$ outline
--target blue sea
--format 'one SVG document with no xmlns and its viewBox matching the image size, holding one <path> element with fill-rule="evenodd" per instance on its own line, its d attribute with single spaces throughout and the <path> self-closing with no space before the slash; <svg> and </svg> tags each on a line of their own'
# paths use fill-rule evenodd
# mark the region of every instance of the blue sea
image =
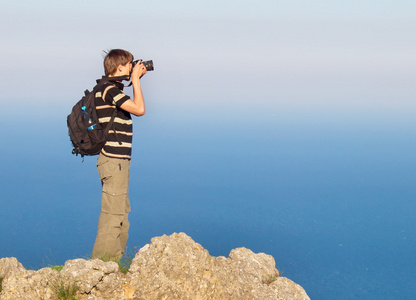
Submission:
<svg viewBox="0 0 416 300">
<path fill-rule="evenodd" d="M 368 106 L 361 109 L 344 107 L 285 107 L 283 103 L 264 102 L 252 107 L 252 103 L 214 105 L 171 102 L 158 103 L 149 101 L 146 116 L 134 119 L 134 137 L 130 184 L 131 226 L 127 251 L 134 251 L 149 243 L 152 237 L 184 231 L 214 256 L 227 256 L 231 249 L 242 247 L 272 255 L 281 274 L 301 285 L 312 299 L 326 300 L 359 299 L 414 299 L 416 294 L 416 203 L 415 118 L 411 111 L 403 108 L 392 110 Z M 61 98 L 59 103 L 35 102 L 22 106 L 19 112 L 3 110 L 0 114 L 1 195 L 0 202 L 0 257 L 15 257 L 28 269 L 37 269 L 51 265 L 63 264 L 68 259 L 89 258 L 94 243 L 100 207 L 100 184 L 95 164 L 96 157 L 79 158 L 72 155 L 66 125 L 66 116 L 75 100 Z"/>
</svg>

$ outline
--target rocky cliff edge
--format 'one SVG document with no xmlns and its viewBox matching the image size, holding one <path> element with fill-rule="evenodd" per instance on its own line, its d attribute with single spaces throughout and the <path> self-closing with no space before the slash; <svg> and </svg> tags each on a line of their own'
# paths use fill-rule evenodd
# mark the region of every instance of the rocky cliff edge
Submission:
<svg viewBox="0 0 416 300">
<path fill-rule="evenodd" d="M 58 299 L 54 290 L 57 284 L 76 284 L 77 290 L 74 299 L 118 299 L 122 300 L 127 299 L 143 300 L 162 299 L 200 300 L 251 299 L 266 300 L 270 299 L 289 300 L 293 299 L 305 300 L 309 298 L 301 286 L 284 277 L 279 276 L 279 272 L 275 267 L 275 261 L 272 256 L 261 253 L 256 254 L 245 248 L 238 248 L 231 251 L 228 257 L 213 257 L 199 244 L 194 242 L 190 237 L 183 233 L 175 233 L 169 236 L 155 237 L 136 254 L 126 275 L 120 272 L 118 264 L 114 262 L 106 262 L 96 259 L 92 260 L 78 259 L 67 261 L 61 271 L 54 270 L 48 267 L 37 271 L 27 270 L 14 258 L 0 258 L 0 277 L 3 277 L 0 299 L 8 300 L 27 299 Z"/>
</svg>

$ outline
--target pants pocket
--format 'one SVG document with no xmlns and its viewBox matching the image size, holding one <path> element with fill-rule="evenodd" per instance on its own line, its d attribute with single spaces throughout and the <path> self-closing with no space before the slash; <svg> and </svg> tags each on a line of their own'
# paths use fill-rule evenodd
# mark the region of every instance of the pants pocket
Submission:
<svg viewBox="0 0 416 300">
<path fill-rule="evenodd" d="M 120 195 L 111 194 L 104 192 L 103 191 L 102 196 L 101 211 L 110 214 L 123 215 L 129 212 L 130 211 L 130 207 L 129 203 L 128 196 L 127 194 L 118 194 Z"/>
<path fill-rule="evenodd" d="M 103 182 L 111 178 L 112 177 L 111 166 L 110 167 L 111 164 L 110 159 L 104 156 L 105 155 L 100 155 L 97 161 L 97 168 L 101 182 L 102 180 L 102 184 Z"/>
</svg>

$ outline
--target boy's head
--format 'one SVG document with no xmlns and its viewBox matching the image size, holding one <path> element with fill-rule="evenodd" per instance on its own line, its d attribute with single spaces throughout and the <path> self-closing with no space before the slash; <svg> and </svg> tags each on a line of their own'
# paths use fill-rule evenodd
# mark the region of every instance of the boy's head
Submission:
<svg viewBox="0 0 416 300">
<path fill-rule="evenodd" d="M 107 52 L 105 57 L 104 60 L 104 64 L 105 76 L 110 76 L 115 74 L 119 65 L 125 66 L 127 64 L 133 61 L 134 57 L 131 53 L 125 50 L 119 49 L 113 49 L 108 52 Z"/>
</svg>

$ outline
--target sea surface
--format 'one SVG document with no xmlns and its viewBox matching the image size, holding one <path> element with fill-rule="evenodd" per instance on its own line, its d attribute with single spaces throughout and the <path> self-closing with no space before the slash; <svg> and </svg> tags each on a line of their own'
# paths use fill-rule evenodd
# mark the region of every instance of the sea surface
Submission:
<svg viewBox="0 0 416 300">
<path fill-rule="evenodd" d="M 134 140 L 130 182 L 131 226 L 127 252 L 133 252 L 150 242 L 151 237 L 183 231 L 215 256 L 227 256 L 231 249 L 242 247 L 272 255 L 281 274 L 301 285 L 313 300 L 388 299 L 413 299 L 416 294 L 416 200 L 415 121 L 410 111 L 367 111 L 363 113 L 318 110 L 300 113 L 295 109 L 283 111 L 265 106 L 254 111 L 228 106 L 220 109 L 205 107 L 199 109 L 155 106 L 150 105 L 145 116 L 134 120 Z M 37 269 L 51 265 L 59 265 L 70 259 L 89 257 L 94 243 L 100 207 L 100 186 L 94 157 L 79 158 L 72 155 L 66 125 L 66 117 L 71 107 L 56 103 L 49 106 L 32 104 L 16 113 L 2 111 L 0 117 L 1 196 L 0 201 L 0 257 L 16 257 L 27 269 Z"/>
</svg>

